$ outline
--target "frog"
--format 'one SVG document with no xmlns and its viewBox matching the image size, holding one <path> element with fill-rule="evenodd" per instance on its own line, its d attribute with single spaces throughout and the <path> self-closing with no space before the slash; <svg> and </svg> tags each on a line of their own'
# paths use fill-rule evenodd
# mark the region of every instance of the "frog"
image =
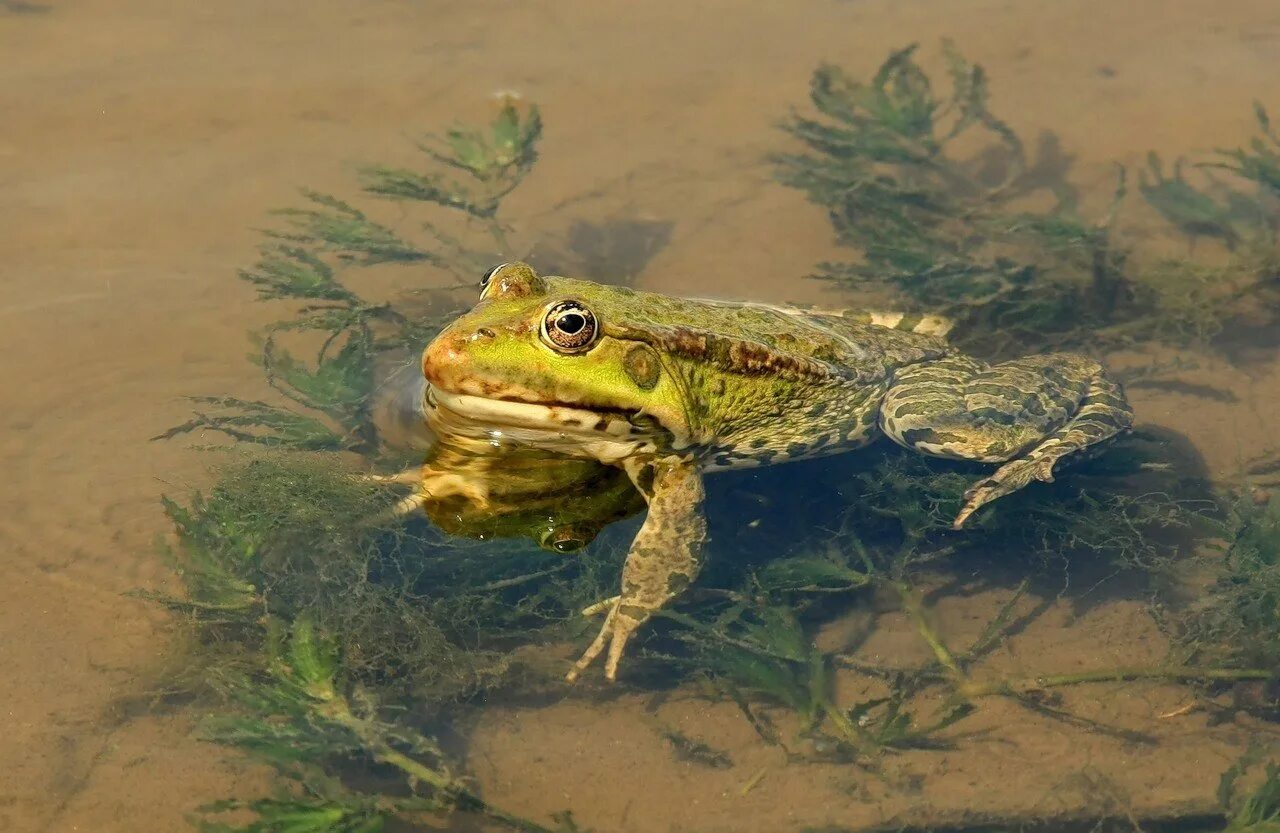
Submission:
<svg viewBox="0 0 1280 833">
<path fill-rule="evenodd" d="M 682 298 L 587 280 L 540 274 L 524 262 L 498 264 L 482 277 L 478 301 L 438 333 L 422 351 L 423 418 L 435 436 L 501 457 L 527 449 L 621 470 L 646 503 L 647 513 L 626 554 L 618 594 L 590 606 L 582 613 L 604 617 L 597 635 L 565 675 L 575 682 L 602 656 L 604 679 L 614 681 L 629 642 L 640 629 L 696 582 L 707 538 L 705 477 L 718 471 L 770 465 L 855 451 L 882 437 L 923 455 L 992 465 L 996 468 L 969 486 L 952 526 L 958 530 L 985 505 L 1037 482 L 1053 482 L 1059 463 L 1090 456 L 1132 427 L 1133 413 L 1121 385 L 1099 362 L 1083 354 L 1058 352 L 992 363 L 965 354 L 947 341 L 945 322 L 927 315 L 854 309 L 822 310 L 759 303 Z M 434 473 L 456 489 L 456 473 Z"/>
</svg>

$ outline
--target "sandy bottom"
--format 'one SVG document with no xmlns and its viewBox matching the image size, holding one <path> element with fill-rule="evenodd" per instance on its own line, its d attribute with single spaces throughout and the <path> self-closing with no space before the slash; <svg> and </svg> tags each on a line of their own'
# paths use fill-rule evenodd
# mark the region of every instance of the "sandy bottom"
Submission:
<svg viewBox="0 0 1280 833">
<path fill-rule="evenodd" d="M 293 202 L 297 185 L 349 194 L 357 162 L 409 160 L 409 134 L 487 115 L 491 93 L 512 88 L 542 106 L 547 123 L 542 162 L 508 207 L 524 241 L 557 241 L 577 222 L 647 222 L 670 228 L 669 240 L 639 278 L 645 288 L 780 301 L 822 301 L 823 286 L 795 279 L 835 252 L 823 214 L 771 180 L 763 156 L 782 142 L 774 122 L 804 98 L 809 71 L 824 58 L 866 75 L 892 46 L 950 36 L 991 71 L 997 107 L 1025 136 L 1055 139 L 1066 152 L 1070 178 L 1085 194 L 1109 194 L 1112 160 L 1136 164 L 1151 147 L 1168 157 L 1239 143 L 1252 133 L 1252 99 L 1280 108 L 1280 8 L 1271 0 L 1088 0 L 1039 5 L 990 0 L 771 3 L 429 2 L 49 0 L 41 4 L 0 3 L 0 353 L 0 554 L 6 574 L 0 598 L 0 831 L 174 831 L 197 803 L 254 790 L 263 774 L 189 737 L 191 715 L 135 716 L 118 705 L 147 688 L 169 638 L 165 616 L 123 593 L 168 580 L 152 541 L 167 530 L 156 497 L 206 483 L 207 454 L 147 439 L 186 418 L 188 394 L 266 395 L 244 333 L 276 317 L 233 274 L 252 259 L 265 210 Z M 486 795 L 530 816 L 568 807 L 595 830 L 783 830 L 911 818 L 913 811 L 957 815 L 996 794 L 1008 810 L 1097 798 L 1100 782 L 1137 808 L 1206 799 L 1252 728 L 1231 723 L 1208 728 L 1203 714 L 1160 720 L 1187 696 L 1175 687 L 1078 688 L 1064 694 L 1076 712 L 1150 732 L 1157 747 L 1053 723 L 1008 704 L 985 707 L 964 752 L 905 753 L 891 761 L 889 784 L 845 765 L 788 765 L 727 706 L 678 697 L 654 709 L 635 696 L 486 713 L 476 730 L 470 763 Z M 1217 475 L 1233 475 L 1241 459 L 1274 443 L 1280 367 L 1264 360 L 1233 368 L 1204 357 L 1194 376 L 1231 389 L 1235 402 L 1138 389 L 1133 396 L 1140 420 L 1188 435 Z M 1134 603 L 1115 601 L 1074 620 L 1051 610 L 991 661 L 1029 670 L 1160 655 L 1162 644 Z M 674 726 L 729 753 L 734 767 L 716 771 L 677 761 L 655 723 Z M 950 601 L 938 615 L 961 634 L 993 606 L 982 596 Z M 884 652 L 920 651 L 902 624 L 886 628 Z M 741 786 L 763 768 L 764 778 L 743 796 Z"/>
</svg>

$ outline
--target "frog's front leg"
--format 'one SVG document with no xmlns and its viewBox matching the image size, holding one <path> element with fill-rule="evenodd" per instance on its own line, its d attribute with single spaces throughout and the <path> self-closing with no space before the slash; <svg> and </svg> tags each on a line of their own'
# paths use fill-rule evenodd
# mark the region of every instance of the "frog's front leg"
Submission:
<svg viewBox="0 0 1280 833">
<path fill-rule="evenodd" d="M 1086 453 L 1132 426 L 1133 414 L 1118 383 L 1109 377 L 1097 362 L 1076 354 L 1053 354 L 1016 360 L 992 366 L 964 356 L 954 356 L 898 370 L 881 407 L 881 428 L 897 443 L 933 456 L 1004 464 L 968 490 L 953 526 L 958 529 L 979 507 L 1036 481 L 1052 482 L 1054 466 L 1064 457 Z"/>
<path fill-rule="evenodd" d="M 701 472 L 693 461 L 671 458 L 627 465 L 627 471 L 648 502 L 648 514 L 630 549 L 623 568 L 620 595 L 590 608 L 585 613 L 605 612 L 605 620 L 598 635 L 567 675 L 567 681 L 573 682 L 606 648 L 605 677 L 611 681 L 616 679 L 617 668 L 630 636 L 656 612 L 693 582 L 699 570 L 702 547 L 706 538 L 706 523 L 703 508 L 704 491 Z"/>
<path fill-rule="evenodd" d="M 396 485 L 410 485 L 414 487 L 411 493 L 397 502 L 386 514 L 387 518 L 402 517 L 424 508 L 429 502 L 461 495 L 483 509 L 489 503 L 489 492 L 486 480 L 466 473 L 456 473 L 437 469 L 429 465 L 418 467 L 390 475 L 365 474 L 362 479 L 368 482 Z"/>
</svg>

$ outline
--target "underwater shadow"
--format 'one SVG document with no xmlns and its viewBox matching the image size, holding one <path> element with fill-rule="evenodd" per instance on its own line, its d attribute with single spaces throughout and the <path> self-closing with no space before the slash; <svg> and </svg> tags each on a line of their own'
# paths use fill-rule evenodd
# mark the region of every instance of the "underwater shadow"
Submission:
<svg viewBox="0 0 1280 833">
<path fill-rule="evenodd" d="M 550 244 L 547 251 L 537 251 L 532 255 L 547 273 L 586 278 L 611 285 L 632 286 L 649 263 L 670 241 L 674 225 L 672 221 L 636 219 L 618 217 L 602 220 L 575 220 L 561 241 Z"/>
<path fill-rule="evenodd" d="M 1035 484 L 984 509 L 964 530 L 950 531 L 947 496 L 932 497 L 924 523 L 930 527 L 917 547 L 944 554 L 909 568 L 944 584 L 929 596 L 974 594 L 994 588 L 1013 589 L 1026 580 L 1037 597 L 1069 600 L 1078 616 L 1115 599 L 1147 598 L 1153 574 L 1192 549 L 1203 531 L 1176 525 L 1201 512 L 1217 512 L 1205 459 L 1184 434 L 1157 427 L 1145 427 L 1098 457 L 1063 469 L 1054 484 Z M 878 558 L 900 546 L 919 507 L 908 507 L 900 519 L 885 517 L 896 510 L 889 495 L 896 489 L 908 496 L 928 495 L 932 479 L 954 489 L 976 481 L 990 471 L 990 466 L 922 458 L 885 441 L 854 453 L 760 469 L 711 475 L 707 480 L 710 541 L 706 568 L 697 585 L 724 588 L 746 574 L 780 558 L 823 557 L 860 568 L 855 552 L 861 547 Z M 856 593 L 809 608 L 820 619 L 836 618 L 860 604 Z M 1095 528 L 1071 531 L 1069 512 L 1078 507 L 1093 513 L 1085 520 Z M 1161 515 L 1186 510 L 1187 518 Z M 1099 509 L 1110 499 L 1116 508 Z M 1114 534 L 1104 527 L 1114 522 Z"/>
<path fill-rule="evenodd" d="M 45 14 L 51 12 L 53 7 L 46 4 L 23 2 L 23 0 L 0 0 L 0 12 L 4 12 L 21 15 L 30 15 Z"/>
</svg>

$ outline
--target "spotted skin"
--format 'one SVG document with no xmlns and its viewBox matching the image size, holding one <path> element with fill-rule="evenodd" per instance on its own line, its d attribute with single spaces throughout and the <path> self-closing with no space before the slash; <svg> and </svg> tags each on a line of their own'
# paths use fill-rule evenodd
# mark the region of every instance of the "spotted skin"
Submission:
<svg viewBox="0 0 1280 833">
<path fill-rule="evenodd" d="M 568 675 L 575 680 L 603 653 L 607 678 L 613 679 L 629 636 L 696 578 L 705 530 L 701 509 L 703 473 L 844 453 L 884 436 L 926 454 L 1002 465 L 970 489 L 954 525 L 960 527 L 980 506 L 1036 481 L 1050 481 L 1059 460 L 1090 452 L 1131 425 L 1132 414 L 1118 385 L 1093 360 L 1069 353 L 1038 356 L 992 366 L 958 352 L 943 339 L 948 322 L 930 316 L 857 310 L 826 311 L 684 299 L 559 277 L 539 277 L 526 264 L 506 264 L 489 272 L 478 305 L 447 328 L 423 351 L 423 371 L 428 383 L 424 416 L 434 434 L 502 450 L 512 443 L 624 468 L 645 495 L 650 512 L 623 566 L 622 594 L 590 608 L 606 615 L 599 635 Z M 577 311 L 562 321 L 553 311 Z"/>
<path fill-rule="evenodd" d="M 953 526 L 958 529 L 981 506 L 1038 480 L 1052 483 L 1054 466 L 1061 458 L 1095 447 L 1129 428 L 1134 417 L 1120 387 L 1095 361 L 1076 354 L 1051 354 L 1011 361 L 992 366 L 967 356 L 954 355 L 931 363 L 904 368 L 896 372 L 879 410 L 879 423 L 885 434 L 901 445 L 933 456 L 990 463 L 1005 463 L 994 474 L 971 487 Z"/>
<path fill-rule="evenodd" d="M 693 460 L 668 458 L 648 463 L 631 463 L 626 467 L 648 502 L 648 514 L 630 549 L 623 569 L 620 595 L 587 610 L 605 613 L 605 620 L 596 638 L 566 677 L 571 683 L 602 653 L 606 653 L 605 678 L 614 681 L 627 642 L 637 629 L 696 579 L 700 568 L 702 547 L 706 538 L 706 521 L 702 509 L 704 494 L 702 476 Z"/>
</svg>

